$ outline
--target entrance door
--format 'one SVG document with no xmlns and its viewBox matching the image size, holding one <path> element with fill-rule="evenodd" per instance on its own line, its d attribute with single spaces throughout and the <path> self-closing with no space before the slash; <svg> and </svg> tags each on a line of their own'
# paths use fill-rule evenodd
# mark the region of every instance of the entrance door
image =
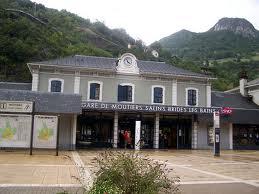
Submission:
<svg viewBox="0 0 259 194">
<path fill-rule="evenodd" d="M 159 140 L 159 148 L 164 149 L 172 148 L 175 149 L 177 148 L 177 123 L 175 119 L 164 119 L 160 121 L 160 125 Z"/>
<path fill-rule="evenodd" d="M 177 115 L 163 115 L 160 120 L 159 144 L 159 148 L 164 149 L 190 149 L 191 147 L 191 138 L 192 120 L 189 118 L 180 118 L 179 119 Z"/>
<path fill-rule="evenodd" d="M 191 147 L 191 130 L 192 124 L 191 119 L 179 119 L 178 126 L 178 148 L 181 149 L 190 149 Z"/>
</svg>

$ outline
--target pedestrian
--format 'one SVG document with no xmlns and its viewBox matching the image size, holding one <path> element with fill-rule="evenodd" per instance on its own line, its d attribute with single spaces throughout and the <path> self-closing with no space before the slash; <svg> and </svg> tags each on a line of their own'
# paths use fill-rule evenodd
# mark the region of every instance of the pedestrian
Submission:
<svg viewBox="0 0 259 194">
<path fill-rule="evenodd" d="M 127 129 L 124 131 L 124 147 L 126 150 L 127 146 L 129 139 L 129 133 Z"/>
</svg>

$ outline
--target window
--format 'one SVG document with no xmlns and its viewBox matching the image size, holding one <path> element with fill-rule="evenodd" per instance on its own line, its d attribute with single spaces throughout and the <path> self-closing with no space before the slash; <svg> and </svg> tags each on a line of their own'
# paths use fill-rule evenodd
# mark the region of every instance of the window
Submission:
<svg viewBox="0 0 259 194">
<path fill-rule="evenodd" d="M 152 103 L 155 104 L 164 104 L 164 93 L 165 89 L 164 86 L 152 86 Z"/>
<path fill-rule="evenodd" d="M 64 81 L 63 79 L 55 78 L 51 78 L 50 80 L 49 78 L 49 82 L 48 91 L 51 92 L 63 92 L 64 85 Z"/>
<path fill-rule="evenodd" d="M 118 101 L 121 102 L 134 102 L 134 85 L 132 84 L 120 84 L 118 87 Z"/>
<path fill-rule="evenodd" d="M 186 104 L 189 106 L 198 106 L 198 90 L 195 88 L 186 88 Z"/>
<path fill-rule="evenodd" d="M 90 100 L 101 101 L 102 99 L 102 82 L 98 81 L 89 81 L 88 84 L 88 94 L 87 99 Z"/>
<path fill-rule="evenodd" d="M 90 99 L 93 100 L 99 100 L 100 96 L 100 84 L 96 83 L 91 83 L 90 86 Z"/>
</svg>

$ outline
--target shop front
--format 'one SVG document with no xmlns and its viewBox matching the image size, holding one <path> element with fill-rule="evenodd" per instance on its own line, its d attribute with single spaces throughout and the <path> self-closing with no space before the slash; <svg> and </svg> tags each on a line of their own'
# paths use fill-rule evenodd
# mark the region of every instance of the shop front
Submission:
<svg viewBox="0 0 259 194">
<path fill-rule="evenodd" d="M 236 149 L 259 149 L 259 125 L 239 124 L 233 124 L 233 148 Z"/>
<path fill-rule="evenodd" d="M 196 122 L 194 118 L 199 114 L 208 114 L 212 117 L 212 112 L 219 110 L 219 108 L 193 107 L 168 106 L 160 105 L 126 104 L 120 103 L 85 102 L 82 102 L 82 114 L 78 116 L 77 139 L 77 148 L 102 147 L 104 148 L 109 147 L 134 149 L 138 144 L 141 149 L 150 149 L 154 148 L 165 149 L 191 149 L 193 142 L 193 127 L 195 122 Z M 140 131 L 136 131 L 136 121 L 140 121 Z M 125 134 L 128 136 L 126 141 Z"/>
</svg>

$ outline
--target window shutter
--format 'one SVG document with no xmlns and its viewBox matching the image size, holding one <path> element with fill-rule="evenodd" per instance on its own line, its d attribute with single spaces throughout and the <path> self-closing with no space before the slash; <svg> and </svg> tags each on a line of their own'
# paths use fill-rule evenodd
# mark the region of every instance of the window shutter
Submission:
<svg viewBox="0 0 259 194">
<path fill-rule="evenodd" d="M 123 87 L 119 85 L 118 88 L 118 101 L 122 101 L 123 89 Z"/>
<path fill-rule="evenodd" d="M 196 90 L 193 90 L 193 105 L 195 106 L 197 103 L 197 97 Z"/>
<path fill-rule="evenodd" d="M 132 101 L 132 86 L 127 86 L 128 95 L 127 96 L 127 100 L 125 101 Z"/>
<path fill-rule="evenodd" d="M 95 100 L 95 83 L 91 83 L 90 86 L 90 98 L 91 100 Z"/>
</svg>

